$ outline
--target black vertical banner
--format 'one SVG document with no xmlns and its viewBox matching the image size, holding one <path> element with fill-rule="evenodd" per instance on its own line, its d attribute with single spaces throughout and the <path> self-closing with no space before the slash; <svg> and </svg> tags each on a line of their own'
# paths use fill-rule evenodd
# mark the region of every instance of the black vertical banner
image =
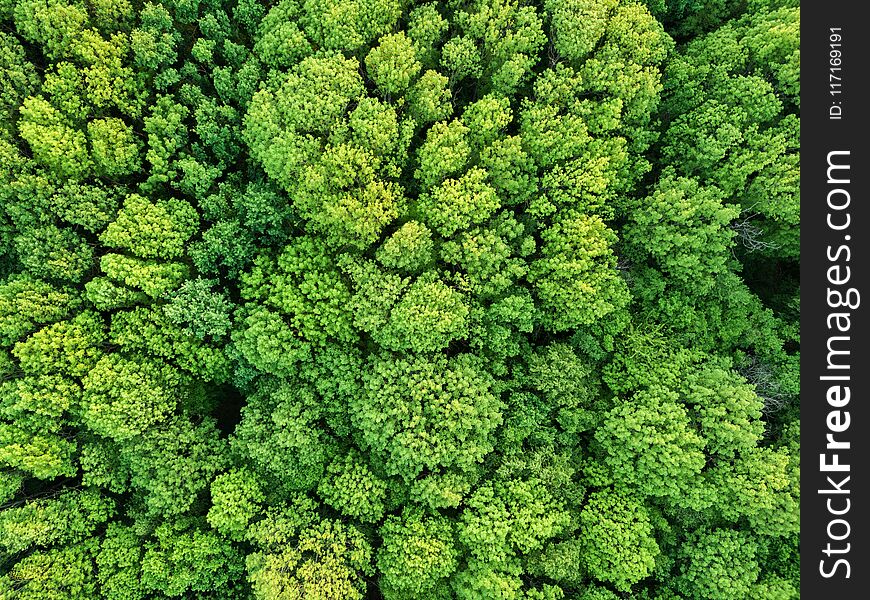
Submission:
<svg viewBox="0 0 870 600">
<path fill-rule="evenodd" d="M 869 257 L 866 248 L 870 230 L 869 189 L 870 167 L 867 119 L 870 103 L 865 82 L 870 72 L 870 33 L 867 29 L 864 2 L 816 2 L 802 4 L 801 27 L 801 303 L 801 454 L 802 475 L 801 526 L 801 593 L 803 598 L 835 598 L 839 600 L 867 598 L 870 588 L 870 532 L 867 527 L 870 469 L 867 464 L 870 429 L 870 412 L 867 408 L 870 374 L 867 317 L 870 290 L 866 287 Z"/>
</svg>

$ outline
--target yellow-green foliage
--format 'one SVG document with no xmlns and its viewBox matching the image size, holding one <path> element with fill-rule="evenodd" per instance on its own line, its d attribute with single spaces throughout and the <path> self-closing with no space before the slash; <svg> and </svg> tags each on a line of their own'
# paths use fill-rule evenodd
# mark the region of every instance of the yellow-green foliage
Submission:
<svg viewBox="0 0 870 600">
<path fill-rule="evenodd" d="M 799 590 L 799 268 L 800 8 L 790 0 L 0 0 L 0 599 L 401 600 L 794 600 Z"/>
</svg>

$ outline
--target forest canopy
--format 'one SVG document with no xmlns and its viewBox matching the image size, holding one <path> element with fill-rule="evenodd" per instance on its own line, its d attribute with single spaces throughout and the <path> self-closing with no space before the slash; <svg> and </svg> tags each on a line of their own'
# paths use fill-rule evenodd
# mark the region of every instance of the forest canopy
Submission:
<svg viewBox="0 0 870 600">
<path fill-rule="evenodd" d="M 799 6 L 789 0 L 0 0 L 0 599 L 401 600 L 787 600 L 799 598 Z"/>
</svg>

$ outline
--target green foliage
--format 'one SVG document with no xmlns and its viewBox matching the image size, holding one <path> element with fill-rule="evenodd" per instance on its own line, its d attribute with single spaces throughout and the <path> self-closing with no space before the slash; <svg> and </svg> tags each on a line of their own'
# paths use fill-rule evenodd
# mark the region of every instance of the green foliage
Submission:
<svg viewBox="0 0 870 600">
<path fill-rule="evenodd" d="M 405 598 L 416 598 L 433 594 L 457 568 L 458 552 L 453 539 L 453 532 L 450 522 L 442 518 L 427 518 L 418 513 L 405 512 L 401 517 L 389 516 L 379 532 L 384 542 L 377 556 L 377 565 L 382 575 L 382 587 L 385 598 L 399 600 Z"/>
<path fill-rule="evenodd" d="M 241 540 L 245 534 L 249 523 L 260 511 L 260 504 L 266 499 L 259 483 L 254 474 L 245 469 L 237 469 L 220 475 L 212 482 L 211 487 L 212 506 L 208 513 L 208 523 L 216 530 L 234 540 Z"/>
<path fill-rule="evenodd" d="M 416 60 L 415 53 L 411 40 L 402 32 L 396 34 L 386 35 L 381 38 L 378 45 L 369 52 L 365 60 L 366 68 L 370 77 L 374 80 L 379 89 L 387 95 L 398 94 L 406 90 L 421 68 L 420 63 Z"/>
<path fill-rule="evenodd" d="M 196 213 L 190 205 L 182 201 L 164 201 L 153 203 L 138 195 L 131 195 L 125 201 L 115 220 L 109 224 L 101 236 L 101 241 L 108 246 L 127 250 L 142 258 L 155 258 L 172 259 L 182 254 L 185 243 L 197 228 Z"/>
<path fill-rule="evenodd" d="M 175 289 L 182 283 L 189 272 L 186 264 L 177 262 L 161 262 L 151 259 L 141 259 L 120 254 L 104 254 L 100 261 L 100 268 L 110 279 L 134 288 L 138 288 L 148 296 L 155 298 L 165 294 Z"/>
<path fill-rule="evenodd" d="M 418 273 L 432 263 L 434 246 L 431 231 L 424 225 L 416 221 L 409 221 L 390 235 L 378 249 L 377 258 L 385 267 L 414 274 Z"/>
<path fill-rule="evenodd" d="M 307 342 L 323 345 L 330 339 L 346 342 L 355 340 L 355 333 L 351 327 L 348 307 L 351 297 L 348 289 L 335 265 L 323 248 L 318 248 L 312 238 L 299 237 L 284 248 L 275 261 L 261 256 L 250 272 L 243 275 L 241 292 L 243 300 L 259 301 L 285 318 L 281 323 L 287 323 L 298 336 Z"/>
<path fill-rule="evenodd" d="M 80 544 L 68 546 L 57 546 L 47 550 L 33 552 L 15 563 L 9 572 L 0 577 L 0 596 L 25 600 L 61 599 L 85 600 L 94 597 L 98 589 L 94 571 L 93 557 L 96 547 L 96 540 L 90 539 Z"/>
<path fill-rule="evenodd" d="M 469 310 L 466 300 L 462 293 L 449 286 L 432 271 L 425 273 L 412 282 L 395 276 L 386 276 L 374 265 L 370 263 L 359 266 L 348 266 L 357 288 L 350 302 L 354 312 L 354 324 L 371 335 L 380 346 L 393 350 L 411 350 L 419 352 L 435 351 L 446 347 L 454 340 L 467 337 Z"/>
<path fill-rule="evenodd" d="M 345 515 L 363 522 L 377 522 L 383 517 L 385 510 L 385 502 L 388 488 L 386 482 L 376 476 L 357 453 L 353 452 L 342 458 L 337 458 L 328 466 L 325 477 L 318 484 L 318 493 L 326 503 Z"/>
<path fill-rule="evenodd" d="M 9 380 L 0 384 L 2 399 L 0 403 L 0 415 L 9 422 L 0 422 L 0 459 L 3 465 L 21 470 L 39 479 L 50 479 L 62 476 L 73 476 L 76 471 L 74 460 L 76 444 L 63 429 L 65 413 L 76 411 L 81 395 L 81 389 L 74 380 L 55 375 L 41 375 Z"/>
<path fill-rule="evenodd" d="M 169 303 L 164 306 L 164 313 L 171 322 L 200 339 L 210 336 L 217 338 L 223 337 L 229 330 L 231 326 L 230 314 L 233 307 L 232 303 L 222 294 L 212 291 L 217 282 L 213 280 L 197 279 L 186 281 L 181 287 L 170 295 Z"/>
<path fill-rule="evenodd" d="M 481 486 L 467 501 L 467 507 L 462 515 L 458 531 L 458 538 L 476 561 L 496 569 L 508 568 L 514 558 L 542 549 L 547 541 L 565 531 L 572 523 L 572 517 L 558 499 L 554 498 L 541 480 L 533 479 L 528 481 L 513 480 L 501 481 Z"/>
<path fill-rule="evenodd" d="M 267 65 L 274 68 L 288 67 L 312 52 L 311 44 L 299 27 L 299 23 L 294 19 L 299 15 L 300 7 L 298 1 L 284 0 L 272 7 L 259 23 L 252 23 L 258 30 L 256 42 L 253 49 L 257 56 Z M 253 3 L 249 6 L 256 6 L 261 10 L 260 6 Z M 243 7 L 241 2 L 239 8 Z"/>
<path fill-rule="evenodd" d="M 293 536 L 295 543 L 283 545 L 283 549 L 276 552 L 256 552 L 248 555 L 246 562 L 255 598 L 266 600 L 282 600 L 286 598 L 303 598 L 315 600 L 361 600 L 364 596 L 365 584 L 363 576 L 371 574 L 372 549 L 362 534 L 352 526 L 344 525 L 340 522 L 326 520 L 306 527 Z"/>
<path fill-rule="evenodd" d="M 789 599 L 798 598 L 800 529 L 799 352 L 800 11 L 797 0 L 425 0 L 149 0 L 0 0 L 0 537 L 0 598 L 31 600 L 261 599 L 270 600 L 560 600 Z"/>
<path fill-rule="evenodd" d="M 541 233 L 542 242 L 541 257 L 532 263 L 529 276 L 540 303 L 538 318 L 542 325 L 553 331 L 561 331 L 582 325 L 588 325 L 624 306 L 628 299 L 628 294 L 624 283 L 614 268 L 616 259 L 609 246 L 616 241 L 616 236 L 599 218 L 582 215 L 572 215 L 556 223 Z"/>
<path fill-rule="evenodd" d="M 144 506 L 145 516 L 166 518 L 187 513 L 196 504 L 214 476 L 227 467 L 227 455 L 225 443 L 220 437 L 212 419 L 204 418 L 198 425 L 182 417 L 176 417 L 162 425 L 156 427 L 122 447 L 122 460 L 131 473 L 130 484 L 135 493 L 136 503 Z"/>
<path fill-rule="evenodd" d="M 697 372 L 689 374 L 685 381 L 686 402 L 693 407 L 699 427 L 709 453 L 730 458 L 735 452 L 748 451 L 754 448 L 764 433 L 764 425 L 761 419 L 763 402 L 752 387 L 736 374 L 711 365 Z"/>
<path fill-rule="evenodd" d="M 372 167 L 376 163 L 371 153 L 362 148 L 342 144 L 327 149 L 318 162 L 302 170 L 301 175 L 302 181 L 293 194 L 294 204 L 301 214 L 312 221 L 312 230 L 326 234 L 328 240 L 338 245 L 349 245 L 361 249 L 366 248 L 379 238 L 384 227 L 400 215 L 405 201 L 402 188 L 397 184 L 380 180 Z"/>
<path fill-rule="evenodd" d="M 799 7 L 774 9 L 762 9 L 724 24 L 716 30 L 693 39 L 669 66 L 669 84 L 666 96 L 666 108 L 674 117 L 664 135 L 663 153 L 666 160 L 681 172 L 720 188 L 727 199 L 739 207 L 743 220 L 737 238 L 749 251 L 796 259 L 798 251 L 799 199 L 797 154 L 799 135 Z M 710 56 L 728 56 L 727 62 L 710 62 Z"/>
<path fill-rule="evenodd" d="M 161 369 L 172 364 L 203 381 L 224 382 L 227 377 L 229 366 L 228 361 L 221 348 L 202 340 L 182 329 L 169 326 L 169 321 L 162 312 L 154 308 L 137 307 L 131 310 L 119 311 L 113 317 L 110 329 L 110 337 L 122 350 L 160 358 Z"/>
<path fill-rule="evenodd" d="M 481 224 L 501 206 L 495 189 L 486 183 L 486 172 L 482 169 L 474 168 L 469 170 L 458 179 L 446 179 L 431 192 L 420 197 L 419 209 L 425 222 L 444 237 L 448 237 L 475 224 Z"/>
<path fill-rule="evenodd" d="M 84 184 L 80 185 L 67 183 L 56 190 L 51 200 L 52 208 L 59 218 L 70 224 L 80 226 L 89 232 L 96 232 L 103 229 L 107 224 L 113 220 L 117 210 L 119 201 L 118 194 L 123 188 L 104 187 Z"/>
<path fill-rule="evenodd" d="M 322 55 L 305 58 L 284 75 L 273 77 L 270 86 L 260 90 L 254 96 L 246 115 L 244 136 L 253 157 L 261 163 L 265 171 L 283 187 L 287 188 L 291 185 L 293 176 L 305 162 L 319 153 L 313 134 L 325 132 L 345 112 L 350 102 L 362 93 L 362 82 L 357 71 L 358 61 L 345 59 L 338 55 Z"/>
<path fill-rule="evenodd" d="M 174 522 L 170 521 L 162 524 L 154 530 L 154 542 L 146 546 L 142 560 L 141 581 L 144 588 L 173 597 L 183 596 L 187 592 L 203 592 L 225 589 L 229 583 L 239 577 L 243 569 L 243 558 L 231 544 L 214 533 L 203 529 L 196 519 L 184 519 Z"/>
<path fill-rule="evenodd" d="M 20 368 L 27 374 L 45 375 L 57 373 L 74 377 L 82 377 L 92 369 L 102 354 L 100 347 L 105 339 L 104 326 L 98 314 L 90 312 L 81 312 L 73 320 L 59 322 L 45 327 L 14 346 L 12 353 L 19 361 Z"/>
<path fill-rule="evenodd" d="M 217 222 L 203 232 L 201 240 L 195 241 L 190 244 L 189 254 L 199 272 L 208 275 L 226 274 L 227 277 L 236 278 L 251 263 L 255 251 L 254 244 L 251 234 L 243 228 L 239 222 L 231 220 Z"/>
<path fill-rule="evenodd" d="M 176 47 L 181 38 L 180 33 L 175 30 L 172 17 L 163 5 L 148 2 L 143 4 L 141 13 L 139 26 L 131 31 L 130 38 L 134 66 L 156 71 L 161 67 L 173 63 L 177 56 Z"/>
<path fill-rule="evenodd" d="M 437 123 L 428 130 L 425 140 L 417 152 L 419 166 L 415 173 L 415 177 L 420 180 L 422 186 L 429 188 L 440 182 L 447 176 L 459 172 L 466 166 L 471 154 L 471 150 L 467 138 L 469 129 L 458 120 L 453 120 L 449 124 Z"/>
<path fill-rule="evenodd" d="M 313 42 L 328 50 L 341 50 L 353 52 L 390 30 L 401 14 L 402 6 L 398 0 L 305 0 L 302 4 L 301 22 L 305 32 Z"/>
<path fill-rule="evenodd" d="M 430 359 L 419 357 L 405 360 L 384 352 L 372 358 L 363 378 L 365 392 L 351 402 L 351 415 L 362 443 L 384 462 L 387 473 L 410 481 L 426 470 L 447 469 L 472 470 L 494 447 L 493 433 L 501 421 L 501 404 L 491 390 L 493 382 L 474 355 L 464 354 L 451 359 L 438 355 Z"/>
<path fill-rule="evenodd" d="M 39 324 L 52 323 L 60 320 L 81 304 L 78 295 L 73 289 L 63 286 L 55 286 L 27 275 L 10 277 L 0 285 L 0 341 L 4 346 L 8 346 L 35 329 Z"/>
<path fill-rule="evenodd" d="M 539 393 L 562 430 L 567 434 L 566 438 L 585 431 L 596 424 L 597 419 L 592 409 L 598 399 L 598 384 L 589 364 L 567 344 L 555 343 L 527 356 L 528 374 L 528 382 L 535 391 Z"/>
<path fill-rule="evenodd" d="M 96 277 L 85 283 L 85 298 L 96 308 L 100 310 L 108 310 L 129 307 L 138 303 L 144 303 L 148 301 L 148 297 L 145 293 L 119 285 L 105 277 Z"/>
<path fill-rule="evenodd" d="M 139 142 L 135 139 L 133 130 L 118 118 L 97 119 L 88 123 L 88 136 L 91 146 L 91 154 L 94 161 L 96 172 L 107 177 L 117 177 L 131 174 L 139 169 Z"/>
<path fill-rule="evenodd" d="M 109 520 L 115 514 L 115 504 L 111 499 L 103 497 L 98 491 L 91 489 L 79 491 L 66 491 L 54 498 L 38 499 L 5 509 L 0 514 L 0 545 L 5 553 L 14 554 L 36 547 L 49 547 L 55 544 L 73 544 L 83 542 L 102 524 Z"/>
<path fill-rule="evenodd" d="M 653 531 L 649 516 L 643 506 L 624 494 L 607 489 L 591 494 L 580 515 L 580 539 L 584 546 L 584 565 L 588 572 L 597 579 L 611 584 L 620 591 L 628 591 L 632 585 L 648 576 L 653 570 L 656 558 L 660 551 L 653 535 Z"/>
<path fill-rule="evenodd" d="M 144 130 L 148 137 L 145 159 L 150 163 L 150 174 L 146 184 L 152 187 L 158 184 L 167 182 L 176 176 L 177 172 L 173 168 L 173 158 L 187 141 L 187 131 L 183 120 L 188 116 L 189 112 L 186 106 L 175 101 L 171 96 L 161 95 L 157 99 L 148 116 L 144 118 Z"/>
<path fill-rule="evenodd" d="M 686 493 L 686 489 L 692 485 L 692 479 L 705 467 L 704 440 L 694 432 L 686 410 L 678 403 L 676 394 L 657 386 L 636 393 L 630 401 L 621 402 L 605 417 L 603 426 L 596 431 L 595 438 L 605 454 L 602 462 L 611 469 L 615 481 L 630 487 L 637 487 L 645 496 L 665 495 L 678 496 Z"/>
<path fill-rule="evenodd" d="M 270 385 L 265 383 L 249 400 L 242 412 L 242 420 L 234 432 L 233 447 L 241 453 L 267 477 L 276 482 L 284 489 L 305 491 L 313 489 L 322 478 L 326 467 L 338 450 L 330 434 L 319 426 L 324 410 L 316 401 L 316 397 L 309 388 L 284 383 Z"/>
<path fill-rule="evenodd" d="M 718 529 L 708 532 L 691 534 L 679 555 L 683 560 L 678 574 L 674 581 L 676 589 L 687 598 L 734 599 L 747 597 L 759 571 L 759 566 L 756 560 L 756 551 L 752 542 L 746 535 L 734 530 Z"/>
<path fill-rule="evenodd" d="M 101 591 L 105 597 L 114 600 L 137 600 L 145 598 L 145 587 L 140 579 L 141 562 L 143 551 L 141 543 L 141 539 L 133 528 L 117 523 L 110 523 L 101 542 L 99 552 L 96 557 L 97 575 Z"/>
<path fill-rule="evenodd" d="M 554 33 L 554 46 L 561 56 L 571 62 L 580 62 L 592 52 L 607 30 L 607 22 L 620 2 L 616 0 L 569 0 L 567 1 L 549 1 L 544 3 L 545 9 L 551 21 Z"/>
<path fill-rule="evenodd" d="M 118 453 L 118 446 L 108 439 L 97 436 L 87 436 L 82 440 L 79 461 L 82 472 L 82 481 L 84 485 L 103 488 L 117 494 L 128 491 L 129 471 Z"/>
<path fill-rule="evenodd" d="M 735 233 L 728 226 L 740 214 L 732 206 L 723 206 L 721 192 L 715 187 L 700 188 L 694 180 L 674 177 L 669 171 L 664 174 L 652 196 L 646 199 L 633 215 L 633 221 L 625 229 L 625 240 L 642 248 L 642 252 L 651 256 L 671 281 L 686 287 L 705 289 L 711 287 L 711 279 L 726 269 Z"/>
<path fill-rule="evenodd" d="M 76 446 L 58 435 L 43 433 L 31 427 L 23 427 L 11 426 L 4 423 L 0 427 L 0 460 L 3 466 L 19 470 L 37 479 L 51 479 L 63 476 L 73 476 L 76 470 L 73 462 Z"/>
<path fill-rule="evenodd" d="M 56 176 L 60 178 L 80 179 L 86 176 L 90 168 L 91 163 L 87 148 L 87 141 L 84 132 L 75 129 L 64 123 L 63 116 L 44 99 L 40 97 L 28 97 L 19 109 L 21 115 L 18 124 L 19 135 L 30 145 L 34 159 L 38 164 L 47 168 Z"/>
<path fill-rule="evenodd" d="M 11 499 L 20 491 L 23 480 L 23 477 L 12 472 L 4 471 L 0 474 L 0 503 L 5 504 Z"/>
<path fill-rule="evenodd" d="M 28 272 L 39 278 L 68 281 L 78 283 L 93 266 L 94 259 L 92 247 L 71 229 L 62 229 L 52 225 L 29 229 L 14 238 L 14 245 L 22 266 Z"/>
<path fill-rule="evenodd" d="M 427 70 L 422 74 L 417 82 L 413 85 L 408 94 L 409 112 L 418 125 L 422 126 L 429 123 L 442 121 L 451 115 L 452 111 L 451 101 L 451 93 L 448 87 L 448 78 L 433 70 Z"/>
<path fill-rule="evenodd" d="M 4 137 L 10 137 L 14 132 L 9 128 L 14 122 L 14 118 L 24 98 L 30 96 L 36 89 L 39 81 L 34 66 L 26 60 L 24 48 L 15 38 L 4 31 L 0 36 L 0 90 L 0 120 Z"/>
<path fill-rule="evenodd" d="M 441 257 L 446 263 L 460 266 L 465 274 L 464 284 L 481 300 L 494 300 L 509 292 L 516 282 L 528 273 L 528 269 L 525 258 L 534 248 L 534 239 L 526 234 L 526 228 L 506 213 L 502 213 L 485 228 L 473 228 L 452 240 L 444 242 L 441 247 Z"/>
<path fill-rule="evenodd" d="M 181 382 L 179 374 L 168 365 L 161 368 L 146 359 L 126 358 L 116 354 L 104 356 L 83 379 L 83 421 L 95 432 L 118 441 L 127 440 L 142 433 L 166 419 L 176 406 L 176 395 Z"/>
</svg>

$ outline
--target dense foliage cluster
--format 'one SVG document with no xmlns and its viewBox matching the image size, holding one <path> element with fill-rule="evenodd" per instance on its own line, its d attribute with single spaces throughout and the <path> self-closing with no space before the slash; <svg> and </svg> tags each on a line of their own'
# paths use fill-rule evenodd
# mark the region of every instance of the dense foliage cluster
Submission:
<svg viewBox="0 0 870 600">
<path fill-rule="evenodd" d="M 0 0 L 0 599 L 400 600 L 786 600 L 798 597 L 799 474 L 798 355 L 799 8 L 793 0 Z"/>
</svg>

